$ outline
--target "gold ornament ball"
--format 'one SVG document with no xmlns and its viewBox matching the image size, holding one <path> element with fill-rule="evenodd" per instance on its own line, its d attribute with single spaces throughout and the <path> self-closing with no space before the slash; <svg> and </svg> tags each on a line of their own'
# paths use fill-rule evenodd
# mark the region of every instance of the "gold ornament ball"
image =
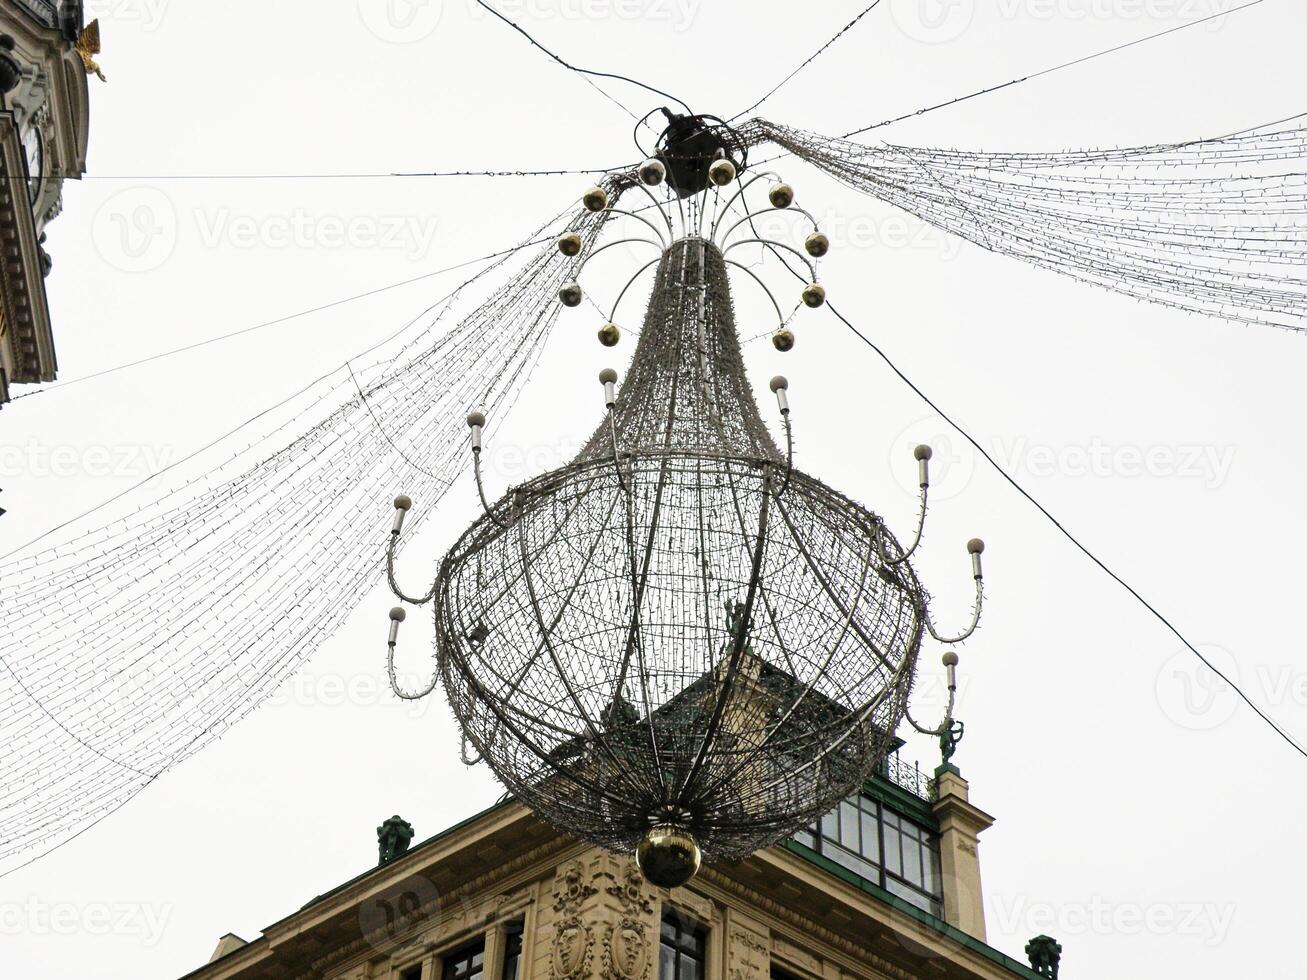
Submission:
<svg viewBox="0 0 1307 980">
<path fill-rule="evenodd" d="M 772 342 L 776 350 L 783 353 L 792 350 L 795 344 L 795 337 L 792 331 L 788 329 L 782 329 L 773 335 Z"/>
<path fill-rule="evenodd" d="M 810 308 L 819 308 L 825 303 L 826 297 L 826 290 L 819 284 L 813 283 L 805 288 L 802 295 L 802 300 L 804 304 Z"/>
<path fill-rule="evenodd" d="M 568 233 L 561 236 L 558 240 L 557 245 L 560 252 L 563 256 L 574 257 L 579 255 L 582 249 L 582 240 L 579 234 L 573 233 Z"/>
<path fill-rule="evenodd" d="M 650 186 L 659 186 L 666 177 L 666 166 L 659 160 L 651 158 L 639 166 L 638 175 L 643 184 Z"/>
<path fill-rule="evenodd" d="M 593 187 L 584 194 L 582 201 L 586 209 L 592 212 L 599 212 L 605 210 L 608 205 L 608 194 L 602 187 Z"/>
<path fill-rule="evenodd" d="M 583 297 L 583 293 L 579 284 L 575 283 L 570 283 L 563 286 L 559 291 L 559 298 L 563 305 L 569 307 L 576 307 L 581 304 Z"/>
<path fill-rule="evenodd" d="M 771 187 L 769 191 L 769 201 L 774 208 L 781 209 L 788 208 L 793 204 L 795 197 L 793 188 L 789 185 L 785 183 L 779 183 Z"/>
<path fill-rule="evenodd" d="M 716 187 L 723 187 L 733 182 L 736 178 L 736 167 L 730 160 L 716 160 L 709 169 L 709 179 Z"/>
<path fill-rule="evenodd" d="M 823 233 L 817 232 L 807 237 L 805 241 L 805 249 L 809 255 L 815 258 L 820 258 L 825 256 L 829 252 L 830 244 L 829 238 Z"/>
<path fill-rule="evenodd" d="M 661 824 L 650 829 L 637 847 L 636 861 L 644 878 L 656 887 L 669 889 L 683 885 L 692 879 L 701 867 L 701 851 L 693 836 L 673 825 Z"/>
<path fill-rule="evenodd" d="M 621 332 L 617 325 L 612 323 L 606 323 L 598 332 L 598 338 L 601 344 L 606 347 L 613 347 L 617 345 L 621 337 Z"/>
</svg>

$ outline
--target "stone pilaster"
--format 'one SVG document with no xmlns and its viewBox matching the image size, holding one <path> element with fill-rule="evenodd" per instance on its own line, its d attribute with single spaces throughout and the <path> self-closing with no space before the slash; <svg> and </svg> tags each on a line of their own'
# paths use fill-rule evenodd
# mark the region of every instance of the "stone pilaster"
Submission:
<svg viewBox="0 0 1307 980">
<path fill-rule="evenodd" d="M 557 869 L 553 889 L 553 923 L 550 935 L 550 980 L 656 980 L 658 931 L 655 902 L 651 891 L 633 861 L 595 849 Z"/>
<path fill-rule="evenodd" d="M 770 957 L 771 937 L 766 927 L 751 917 L 733 909 L 727 909 L 725 914 L 726 958 L 726 980 L 767 980 L 770 976 Z"/>
<path fill-rule="evenodd" d="M 994 824 L 994 818 L 969 803 L 969 785 L 954 766 L 942 766 L 936 773 L 937 800 L 933 808 L 940 825 L 940 852 L 945 922 L 984 942 L 986 937 L 978 846 L 978 835 Z"/>
</svg>

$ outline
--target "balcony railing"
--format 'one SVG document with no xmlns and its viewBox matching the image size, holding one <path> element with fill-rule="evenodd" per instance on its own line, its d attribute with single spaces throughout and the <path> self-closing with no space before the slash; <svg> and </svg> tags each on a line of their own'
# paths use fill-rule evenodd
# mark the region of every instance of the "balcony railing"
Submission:
<svg viewBox="0 0 1307 980">
<path fill-rule="evenodd" d="M 933 802 L 935 798 L 934 779 L 927 773 L 922 771 L 916 761 L 910 764 L 900 759 L 897 753 L 891 753 L 876 771 L 882 778 L 926 802 Z"/>
</svg>

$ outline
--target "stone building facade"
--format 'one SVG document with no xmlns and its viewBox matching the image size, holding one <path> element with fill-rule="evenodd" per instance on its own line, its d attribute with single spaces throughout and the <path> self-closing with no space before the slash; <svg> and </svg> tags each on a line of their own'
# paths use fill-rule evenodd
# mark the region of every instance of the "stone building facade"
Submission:
<svg viewBox="0 0 1307 980">
<path fill-rule="evenodd" d="M 97 25 L 85 25 L 81 0 L 0 0 L 0 359 L 0 407 L 12 398 L 11 385 L 53 381 L 57 370 L 53 332 L 44 284 L 53 264 L 44 247 L 46 227 L 62 210 L 64 180 L 85 174 L 89 119 L 88 72 L 99 70 L 92 57 L 99 47 Z"/>
<path fill-rule="evenodd" d="M 660 891 L 644 881 L 632 858 L 563 838 L 515 801 L 506 802 L 399 854 L 389 820 L 381 829 L 383 863 L 274 924 L 253 942 L 224 936 L 210 963 L 189 975 L 188 980 L 248 980 L 297 977 L 336 980 L 604 980 L 987 980 L 1048 977 L 986 945 L 977 837 L 993 820 L 969 802 L 967 782 L 947 766 L 933 780 L 900 778 L 887 769 L 819 826 L 745 860 L 706 867 L 685 887 Z"/>
</svg>

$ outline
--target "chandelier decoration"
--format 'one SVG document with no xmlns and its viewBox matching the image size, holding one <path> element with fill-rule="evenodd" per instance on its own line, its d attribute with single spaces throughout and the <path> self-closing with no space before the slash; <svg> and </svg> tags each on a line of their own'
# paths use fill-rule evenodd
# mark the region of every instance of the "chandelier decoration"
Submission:
<svg viewBox="0 0 1307 980">
<path fill-rule="evenodd" d="M 952 636 L 939 631 L 911 562 L 925 521 L 930 449 L 916 448 L 922 510 L 911 543 L 904 546 L 876 514 L 793 466 L 788 382 L 772 378 L 785 444 L 777 445 L 763 420 L 744 370 L 733 308 L 731 274 L 765 292 L 778 318 L 772 342 L 780 353 L 793 348 L 796 336 L 773 289 L 737 258 L 740 249 L 779 249 L 804 269 L 797 309 L 821 307 L 826 297 L 815 267 L 830 242 L 775 174 L 749 173 L 743 145 L 710 117 L 674 126 L 631 183 L 653 206 L 618 208 L 603 187 L 586 192 L 583 205 L 623 236 L 588 248 L 571 232 L 558 239 L 559 252 L 575 260 L 576 276 L 558 291 L 563 306 L 581 304 L 588 261 L 618 244 L 644 243 L 652 257 L 621 289 L 598 336 L 606 347 L 620 342 L 620 304 L 650 268 L 654 282 L 634 355 L 621 383 L 612 368 L 599 375 L 607 414 L 574 460 L 489 502 L 479 477 L 485 413 L 469 415 L 473 461 L 485 514 L 453 545 L 428 592 L 409 596 L 395 582 L 394 555 L 412 500 L 398 497 L 387 564 L 393 588 L 405 604 L 433 604 L 439 675 L 421 692 L 395 691 L 403 697 L 423 697 L 442 681 L 465 738 L 511 792 L 564 832 L 611 848 L 635 852 L 648 879 L 666 887 L 687 881 L 702 861 L 742 857 L 811 823 L 857 789 L 886 754 L 906 710 L 924 638 L 959 643 L 976 630 L 982 603 L 981 541 L 968 543 L 976 600 L 967 626 Z M 808 225 L 803 250 L 760 236 L 754 219 L 779 211 Z M 405 608 L 392 611 L 389 669 L 395 683 L 394 650 Z M 766 180 L 766 204 L 754 199 Z"/>
<path fill-rule="evenodd" d="M 658 611 L 675 597 L 660 574 L 672 536 L 638 536 L 691 513 L 676 504 L 701 480 L 714 516 L 703 543 L 718 548 L 733 526 L 735 563 L 764 543 L 744 642 L 729 683 L 734 691 L 751 664 L 782 664 L 806 691 L 788 725 L 824 695 L 834 704 L 864 676 L 829 682 L 821 660 L 787 662 L 775 634 L 800 618 L 771 618 L 772 591 L 838 588 L 860 538 L 843 558 L 804 538 L 819 575 L 790 582 L 769 563 L 799 547 L 784 536 L 820 485 L 789 468 L 789 409 L 782 410 L 780 447 L 767 432 L 740 367 L 727 278 L 743 290 L 764 289 L 777 314 L 771 341 L 782 352 L 801 342 L 806 308 L 825 300 L 812 263 L 830 243 L 810 228 L 788 248 L 754 231 L 767 165 L 789 155 L 874 198 L 985 249 L 1151 303 L 1241 322 L 1307 331 L 1307 114 L 1211 138 L 1127 148 L 997 153 L 849 141 L 894 119 L 831 137 L 754 118 L 733 129 L 707 116 L 670 116 L 648 163 L 609 170 L 588 210 L 565 209 L 406 326 L 302 389 L 293 417 L 263 425 L 280 406 L 252 408 L 253 442 L 230 432 L 156 493 L 138 488 L 95 524 L 76 517 L 0 560 L 0 737 L 8 749 L 0 769 L 0 877 L 85 832 L 244 718 L 296 672 L 386 575 L 369 530 L 390 511 L 382 494 L 399 484 L 421 502 L 426 519 L 462 470 L 468 405 L 501 425 L 532 374 L 564 302 L 587 303 L 592 260 L 609 223 L 649 255 L 619 302 L 596 321 L 601 342 L 616 346 L 635 325 L 622 317 L 642 276 L 655 277 L 650 318 L 606 424 L 610 482 L 620 475 L 615 520 L 635 537 L 640 609 L 627 677 L 635 678 L 644 651 L 660 651 Z M 576 495 L 578 509 L 557 514 L 572 530 L 607 517 L 587 509 L 607 492 L 597 465 L 603 442 L 593 440 L 554 491 L 534 481 L 515 512 L 512 497 L 487 508 L 513 529 L 538 534 L 541 508 Z M 686 669 L 701 666 L 714 633 L 737 634 L 734 603 L 747 604 L 751 577 L 707 550 L 713 593 L 687 603 L 702 624 Z M 485 682 L 482 657 L 466 651 L 444 658 L 451 679 L 474 673 L 478 683 L 448 686 L 473 731 L 510 733 L 481 697 L 518 688 Z M 538 605 L 549 627 L 561 554 L 569 535 L 525 539 Z M 602 710 L 579 687 L 570 722 L 548 722 L 592 741 L 595 759 L 621 741 L 603 732 Z M 804 280 L 789 311 L 753 265 L 736 264 L 751 249 L 781 258 Z M 899 597 L 878 569 L 897 556 L 892 536 L 876 522 L 877 547 L 868 570 L 887 602 Z M 725 700 L 714 738 L 694 777 L 701 782 L 724 752 L 735 717 Z M 462 542 L 482 559 L 518 539 L 497 525 Z M 670 723 L 666 711 L 647 720 L 642 690 L 621 693 L 650 732 Z M 540 763 L 539 773 L 603 785 L 578 767 Z M 611 537 L 597 531 L 591 566 L 610 560 Z M 885 574 L 902 577 L 911 605 L 919 586 L 902 562 Z M 783 193 L 767 208 L 810 221 Z M 439 629 L 452 631 L 475 600 L 460 601 Z M 705 853 L 731 853 L 704 823 Z M 788 744 L 789 731 L 766 737 L 761 754 Z M 570 598 L 550 641 L 572 623 Z M 609 581 L 610 603 L 634 598 Z M 684 460 L 703 458 L 703 470 L 686 475 Z M 592 650 L 577 639 L 557 655 Z M 741 790 L 737 811 L 757 817 Z M 835 511 L 865 525 L 866 511 Z M 521 731 L 549 745 L 544 729 Z M 649 407 L 661 401 L 674 425 Z M 649 502 L 650 479 L 664 496 Z M 864 594 L 853 613 L 872 608 Z"/>
</svg>

